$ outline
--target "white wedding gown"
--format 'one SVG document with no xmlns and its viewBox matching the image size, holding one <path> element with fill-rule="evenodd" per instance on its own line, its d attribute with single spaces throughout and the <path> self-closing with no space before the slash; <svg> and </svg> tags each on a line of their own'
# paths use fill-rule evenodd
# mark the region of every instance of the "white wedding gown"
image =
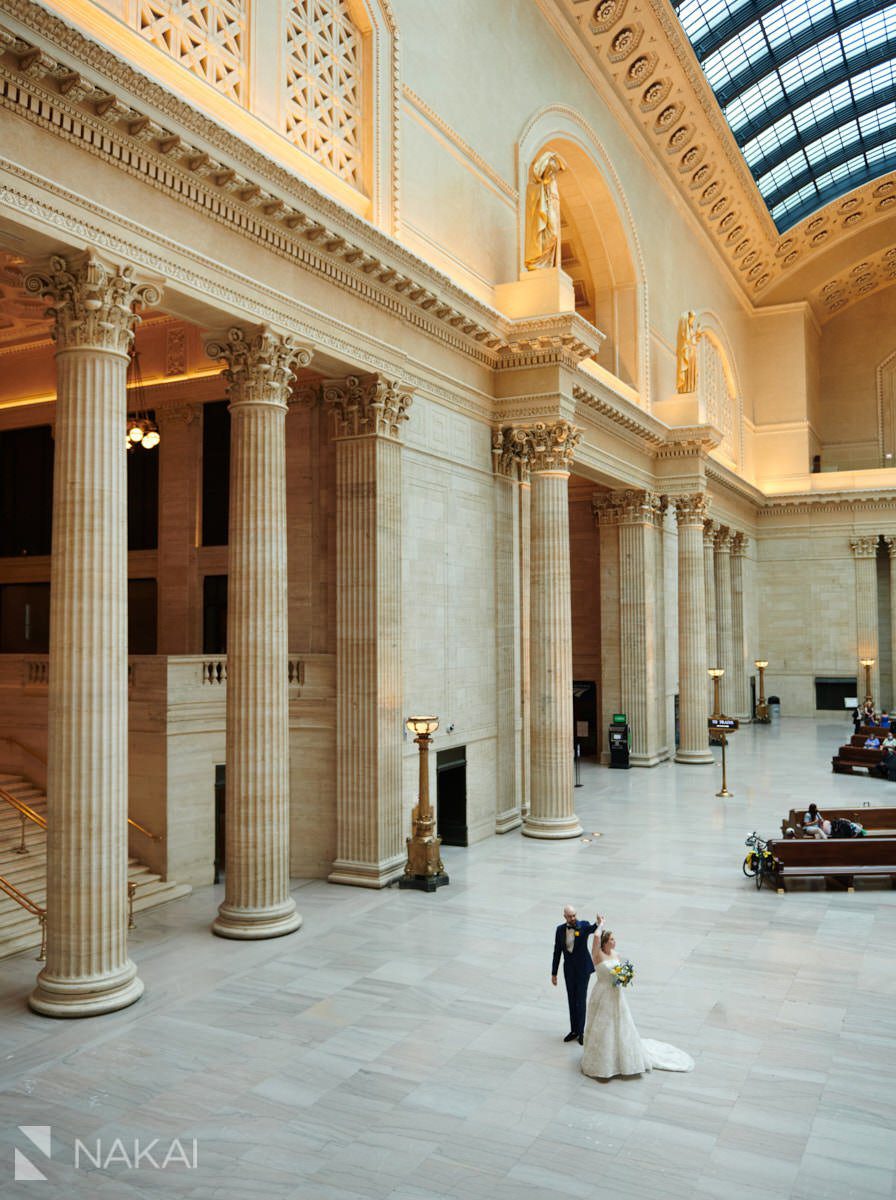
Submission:
<svg viewBox="0 0 896 1200">
<path fill-rule="evenodd" d="M 641 1074 L 653 1069 L 684 1072 L 694 1070 L 694 1061 L 688 1054 L 670 1045 L 640 1037 L 628 1007 L 625 988 L 614 985 L 612 967 L 619 964 L 618 958 L 612 958 L 597 965 L 587 1013 L 581 1069 L 584 1074 L 599 1079 Z"/>
</svg>

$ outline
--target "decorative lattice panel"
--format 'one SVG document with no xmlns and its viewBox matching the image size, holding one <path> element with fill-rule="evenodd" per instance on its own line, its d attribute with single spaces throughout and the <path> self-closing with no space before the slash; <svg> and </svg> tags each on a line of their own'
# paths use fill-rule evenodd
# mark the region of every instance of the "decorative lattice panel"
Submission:
<svg viewBox="0 0 896 1200">
<path fill-rule="evenodd" d="M 291 0 L 287 19 L 285 128 L 288 139 L 356 188 L 362 184 L 362 34 L 351 19 L 346 0 Z"/>
<path fill-rule="evenodd" d="M 738 414 L 735 398 L 731 394 L 722 355 L 714 342 L 704 335 L 700 338 L 697 376 L 698 398 L 706 421 L 720 431 L 723 436 L 719 449 L 733 462 L 739 463 L 739 441 Z"/>
<path fill-rule="evenodd" d="M 244 99 L 246 75 L 246 56 L 247 0 L 137 0 L 137 28 L 143 36 L 184 65 L 190 71 L 209 82 L 226 95 L 240 102 Z"/>
</svg>

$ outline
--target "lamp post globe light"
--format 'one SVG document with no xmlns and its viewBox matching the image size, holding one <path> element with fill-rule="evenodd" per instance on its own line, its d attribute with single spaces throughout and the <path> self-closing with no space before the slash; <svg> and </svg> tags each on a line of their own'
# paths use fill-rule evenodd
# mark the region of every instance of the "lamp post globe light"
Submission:
<svg viewBox="0 0 896 1200">
<path fill-rule="evenodd" d="M 414 734 L 414 739 L 419 748 L 419 778 L 418 801 L 412 812 L 412 835 L 407 840 L 407 858 L 404 875 L 399 880 L 399 887 L 431 891 L 450 882 L 440 856 L 441 840 L 435 832 L 435 815 L 429 802 L 429 786 L 428 753 L 432 738 L 439 726 L 438 717 L 408 717 L 405 724 L 408 732 Z"/>
</svg>

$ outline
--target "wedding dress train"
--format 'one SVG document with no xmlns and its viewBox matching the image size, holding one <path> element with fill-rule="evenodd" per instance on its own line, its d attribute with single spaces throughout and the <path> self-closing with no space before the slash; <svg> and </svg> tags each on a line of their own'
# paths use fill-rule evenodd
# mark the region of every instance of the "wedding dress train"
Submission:
<svg viewBox="0 0 896 1200">
<path fill-rule="evenodd" d="M 654 1069 L 682 1072 L 694 1070 L 694 1061 L 688 1054 L 668 1044 L 640 1037 L 628 1007 L 625 988 L 615 985 L 612 969 L 620 961 L 614 957 L 597 965 L 587 1015 L 581 1071 L 590 1077 L 606 1079 L 622 1075 L 637 1075 Z"/>
</svg>

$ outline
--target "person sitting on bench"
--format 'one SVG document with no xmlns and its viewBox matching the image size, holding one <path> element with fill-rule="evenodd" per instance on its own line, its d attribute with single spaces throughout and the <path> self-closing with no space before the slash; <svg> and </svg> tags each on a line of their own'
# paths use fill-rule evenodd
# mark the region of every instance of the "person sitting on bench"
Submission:
<svg viewBox="0 0 896 1200">
<path fill-rule="evenodd" d="M 880 728 L 890 729 L 890 718 L 888 713 L 885 709 L 881 714 L 878 723 Z"/>
<path fill-rule="evenodd" d="M 896 748 L 896 736 L 894 736 L 893 730 L 889 729 L 886 734 L 881 740 L 881 749 L 888 750 Z"/>
<path fill-rule="evenodd" d="M 817 808 L 817 804 L 812 803 L 804 816 L 803 823 L 803 834 L 821 839 L 829 837 L 831 830 L 831 823 L 825 820 Z"/>
<path fill-rule="evenodd" d="M 880 740 L 876 734 L 871 734 L 865 739 L 864 748 L 879 749 L 881 744 Z"/>
</svg>

